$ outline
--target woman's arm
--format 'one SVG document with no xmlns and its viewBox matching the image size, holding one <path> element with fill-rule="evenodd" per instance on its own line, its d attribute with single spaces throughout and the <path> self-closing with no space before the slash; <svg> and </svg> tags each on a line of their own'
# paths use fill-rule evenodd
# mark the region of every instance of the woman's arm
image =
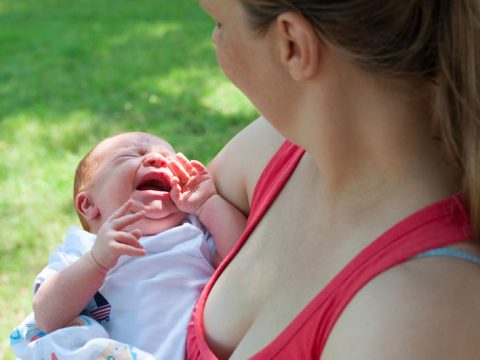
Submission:
<svg viewBox="0 0 480 360">
<path fill-rule="evenodd" d="M 253 122 L 232 138 L 213 160 L 209 166 L 209 170 L 215 182 L 216 187 L 220 195 L 246 215 L 250 213 L 250 204 L 254 189 L 258 179 L 269 161 L 284 141 L 285 140 L 264 118 L 260 117 Z"/>
</svg>

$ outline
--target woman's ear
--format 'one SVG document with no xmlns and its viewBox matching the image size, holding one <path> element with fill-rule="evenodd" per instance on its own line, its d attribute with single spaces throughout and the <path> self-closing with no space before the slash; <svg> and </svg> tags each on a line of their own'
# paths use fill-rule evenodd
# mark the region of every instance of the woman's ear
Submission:
<svg viewBox="0 0 480 360">
<path fill-rule="evenodd" d="M 320 67 L 321 53 L 326 44 L 317 33 L 311 23 L 303 16 L 295 12 L 290 11 L 280 14 L 276 20 L 276 27 L 281 39 L 280 47 L 281 59 L 282 63 L 286 65 L 293 79 L 299 81 L 308 79 L 316 75 Z"/>
<path fill-rule="evenodd" d="M 90 195 L 85 191 L 81 191 L 83 192 L 78 193 L 75 199 L 75 205 L 78 212 L 87 220 L 92 220 L 100 215 L 100 211 L 93 201 Z"/>
</svg>

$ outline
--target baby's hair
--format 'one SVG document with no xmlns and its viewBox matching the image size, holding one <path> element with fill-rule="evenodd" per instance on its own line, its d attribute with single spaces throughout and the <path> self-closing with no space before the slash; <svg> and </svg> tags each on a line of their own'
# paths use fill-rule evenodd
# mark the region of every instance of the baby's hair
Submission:
<svg viewBox="0 0 480 360">
<path fill-rule="evenodd" d="M 90 186 L 93 179 L 93 174 L 95 169 L 97 165 L 97 162 L 92 154 L 98 145 L 98 144 L 89 150 L 89 151 L 78 164 L 75 173 L 73 194 L 74 204 L 76 198 L 79 193 L 83 191 L 89 186 Z M 81 223 L 84 230 L 90 231 L 90 227 L 84 216 L 77 211 L 78 215 Z"/>
</svg>

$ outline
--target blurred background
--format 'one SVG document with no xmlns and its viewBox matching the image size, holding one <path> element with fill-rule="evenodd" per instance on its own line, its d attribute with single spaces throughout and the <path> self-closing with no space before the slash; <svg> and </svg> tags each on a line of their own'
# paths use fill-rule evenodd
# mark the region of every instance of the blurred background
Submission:
<svg viewBox="0 0 480 360">
<path fill-rule="evenodd" d="M 166 139 L 180 152 L 207 163 L 236 132 L 257 116 L 247 101 L 228 81 L 217 67 L 214 50 L 210 38 L 213 22 L 200 10 L 197 0 L 0 0 L 0 359 L 15 359 L 9 348 L 9 332 L 31 311 L 32 287 L 35 276 L 45 265 L 49 254 L 61 242 L 68 227 L 79 223 L 74 210 L 72 197 L 73 175 L 76 165 L 90 147 L 104 137 L 123 131 L 140 130 L 154 133 Z"/>
</svg>

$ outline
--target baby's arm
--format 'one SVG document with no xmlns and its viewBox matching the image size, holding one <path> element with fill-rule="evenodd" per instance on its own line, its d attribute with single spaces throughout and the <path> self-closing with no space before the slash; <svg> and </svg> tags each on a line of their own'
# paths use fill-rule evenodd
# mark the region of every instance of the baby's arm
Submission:
<svg viewBox="0 0 480 360">
<path fill-rule="evenodd" d="M 47 279 L 39 288 L 34 298 L 33 305 L 36 322 L 43 331 L 48 333 L 65 326 L 81 313 L 90 300 L 102 285 L 108 270 L 114 266 L 121 255 L 140 256 L 145 254 L 143 247 L 138 241 L 142 234 L 138 229 L 130 232 L 122 230 L 127 226 L 134 223 L 144 216 L 144 212 L 128 213 L 132 206 L 132 201 L 128 201 L 109 217 L 99 230 L 94 244 L 91 250 L 73 264 Z"/>
<path fill-rule="evenodd" d="M 172 184 L 171 197 L 178 208 L 182 211 L 196 215 L 212 236 L 216 247 L 214 263 L 216 266 L 225 258 L 239 238 L 245 228 L 246 222 L 246 218 L 244 214 L 218 194 L 213 180 L 204 165 L 195 160 L 190 161 L 183 154 L 179 153 L 174 161 L 169 165 L 176 177 L 172 178 Z"/>
</svg>

